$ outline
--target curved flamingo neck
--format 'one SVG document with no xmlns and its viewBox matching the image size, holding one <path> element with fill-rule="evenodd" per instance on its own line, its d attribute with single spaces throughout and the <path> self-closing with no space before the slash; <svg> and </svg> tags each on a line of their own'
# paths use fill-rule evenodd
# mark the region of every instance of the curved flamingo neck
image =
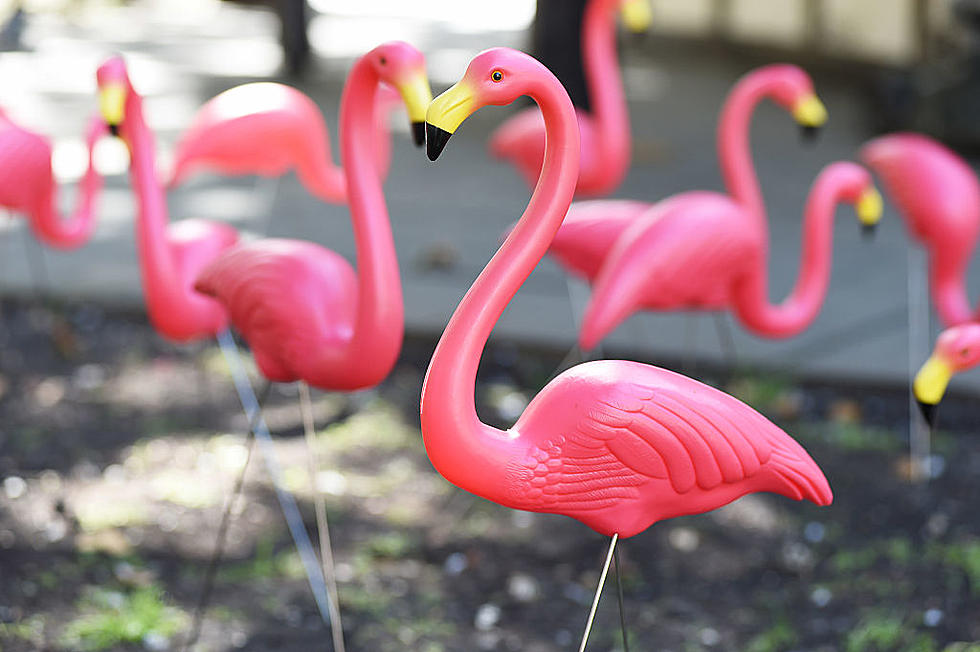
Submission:
<svg viewBox="0 0 980 652">
<path fill-rule="evenodd" d="M 630 153 L 630 131 L 629 114 L 622 82 L 616 48 L 616 36 L 615 15 L 619 4 L 617 0 L 591 0 L 586 8 L 582 26 L 583 52 L 583 61 L 596 130 L 599 137 L 594 144 L 600 149 L 598 159 L 604 168 L 624 169 L 629 165 Z"/>
<path fill-rule="evenodd" d="M 751 154 L 750 139 L 751 120 L 756 107 L 767 96 L 778 81 L 775 70 L 751 73 L 738 82 L 729 95 L 722 109 L 717 137 L 718 156 L 724 183 L 729 194 L 739 203 L 746 208 L 768 236 L 765 206 Z"/>
<path fill-rule="evenodd" d="M 152 320 L 154 306 L 162 305 L 176 311 L 188 305 L 189 291 L 181 291 L 186 281 L 180 276 L 167 239 L 168 212 L 164 190 L 158 178 L 155 160 L 155 141 L 151 130 L 145 122 L 143 114 L 142 99 L 130 85 L 127 95 L 124 120 L 121 126 L 121 134 L 129 147 L 131 160 L 131 176 L 138 205 L 138 218 L 136 222 L 136 234 L 144 291 Z"/>
<path fill-rule="evenodd" d="M 352 337 L 343 352 L 344 383 L 352 387 L 363 387 L 376 384 L 390 372 L 400 350 L 404 326 L 403 303 L 399 269 L 386 205 L 376 163 L 377 124 L 375 98 L 379 84 L 379 79 L 372 65 L 365 57 L 356 62 L 349 75 L 343 91 L 340 114 L 340 134 L 341 158 L 346 173 L 348 194 L 356 245 L 358 286 L 357 291 L 357 308 Z M 332 360 L 324 360 L 318 367 L 335 377 L 337 367 L 336 353 L 324 352 Z"/>
<path fill-rule="evenodd" d="M 501 499 L 507 490 L 499 482 L 499 471 L 513 455 L 505 443 L 519 435 L 513 431 L 501 431 L 481 422 L 475 408 L 475 385 L 478 365 L 491 331 L 512 297 L 546 252 L 570 205 L 578 176 L 579 134 L 574 110 L 566 92 L 552 76 L 541 74 L 529 95 L 538 103 L 544 118 L 547 142 L 542 171 L 528 206 L 518 223 L 459 304 L 439 342 L 430 363 L 422 390 L 421 419 L 424 442 L 432 464 L 452 483 L 476 494 L 496 500 Z"/>
<path fill-rule="evenodd" d="M 814 182 L 806 202 L 801 264 L 797 280 L 789 296 L 778 305 L 769 304 L 766 256 L 760 256 L 758 267 L 750 279 L 744 279 L 736 289 L 733 306 L 739 318 L 750 329 L 768 337 L 788 337 L 797 334 L 809 326 L 816 317 L 824 301 L 829 283 L 833 238 L 833 223 L 837 205 L 843 201 L 856 201 L 859 186 L 854 179 L 864 175 L 862 168 L 850 163 L 836 163 L 826 167 Z"/>
<path fill-rule="evenodd" d="M 953 259 L 952 252 L 929 250 L 929 274 L 933 303 L 945 326 L 948 327 L 972 321 L 980 321 L 980 303 L 975 311 L 971 308 L 966 285 L 966 277 L 970 259 L 969 255 L 960 259 Z"/>
<path fill-rule="evenodd" d="M 86 134 L 86 144 L 88 152 L 87 169 L 80 183 L 75 209 L 69 219 L 63 219 L 58 209 L 57 186 L 36 213 L 33 227 L 42 240 L 52 246 L 68 249 L 79 247 L 90 239 L 95 227 L 94 212 L 95 202 L 102 189 L 102 178 L 94 166 L 94 150 L 99 138 L 107 132 L 107 128 L 102 120 L 97 117 L 90 121 Z"/>
</svg>

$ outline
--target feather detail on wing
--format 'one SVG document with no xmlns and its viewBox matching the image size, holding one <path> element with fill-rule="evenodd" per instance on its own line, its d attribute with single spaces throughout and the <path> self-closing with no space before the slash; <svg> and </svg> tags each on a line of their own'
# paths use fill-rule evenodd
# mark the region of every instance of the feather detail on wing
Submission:
<svg viewBox="0 0 980 652">
<path fill-rule="evenodd" d="M 579 513 L 611 507 L 620 502 L 640 499 L 661 505 L 662 511 L 671 512 L 671 501 L 681 505 L 685 493 L 718 491 L 718 507 L 749 491 L 773 491 L 795 499 L 805 498 L 823 506 L 833 498 L 823 473 L 799 444 L 754 409 L 719 391 L 668 371 L 636 364 L 647 369 L 654 383 L 618 381 L 601 385 L 590 408 L 562 435 L 533 447 L 528 464 L 531 492 L 525 497 L 536 503 L 529 508 L 564 513 Z M 722 491 L 725 485 L 741 485 L 744 491 Z"/>
</svg>

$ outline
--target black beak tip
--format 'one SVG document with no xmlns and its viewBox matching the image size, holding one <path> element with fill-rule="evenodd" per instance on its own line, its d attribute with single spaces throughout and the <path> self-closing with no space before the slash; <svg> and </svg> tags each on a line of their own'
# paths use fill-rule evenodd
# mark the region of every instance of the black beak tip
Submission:
<svg viewBox="0 0 980 652">
<path fill-rule="evenodd" d="M 807 144 L 811 144 L 816 142 L 819 136 L 821 130 L 819 126 L 807 125 L 801 125 L 800 130 L 802 141 Z"/>
<path fill-rule="evenodd" d="M 120 128 L 119 124 L 110 123 L 107 125 L 109 131 L 111 135 L 115 137 L 119 137 Z"/>
<path fill-rule="evenodd" d="M 414 144 L 418 147 L 424 146 L 426 139 L 426 130 L 424 122 L 411 122 L 411 128 Z"/>
<path fill-rule="evenodd" d="M 934 428 L 936 423 L 938 404 L 926 403 L 918 400 L 918 405 L 923 418 L 930 428 Z"/>
<path fill-rule="evenodd" d="M 427 155 L 430 161 L 436 161 L 442 152 L 449 140 L 452 134 L 429 123 L 425 123 L 425 130 Z"/>
<path fill-rule="evenodd" d="M 877 229 L 877 224 L 862 224 L 861 229 L 862 234 L 862 238 L 866 241 L 872 241 L 876 235 Z"/>
</svg>

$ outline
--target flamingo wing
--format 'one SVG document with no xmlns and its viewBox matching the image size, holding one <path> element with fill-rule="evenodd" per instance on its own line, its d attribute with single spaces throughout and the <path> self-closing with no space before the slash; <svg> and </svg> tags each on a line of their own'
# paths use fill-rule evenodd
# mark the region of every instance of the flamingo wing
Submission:
<svg viewBox="0 0 980 652">
<path fill-rule="evenodd" d="M 558 398 L 566 414 L 550 419 L 560 425 L 562 435 L 531 445 L 523 470 L 528 486 L 525 498 L 532 501 L 531 509 L 569 514 L 589 524 L 629 536 L 664 518 L 714 509 L 751 491 L 773 491 L 797 500 L 805 498 L 821 506 L 831 503 L 832 493 L 822 471 L 798 443 L 757 411 L 723 392 L 673 372 L 634 362 L 600 361 L 577 366 L 556 379 L 533 401 L 514 429 L 519 433 L 539 432 L 537 421 Z"/>
<path fill-rule="evenodd" d="M 232 323 L 250 345 L 262 373 L 271 381 L 288 382 L 302 378 L 305 365 L 317 351 L 347 342 L 352 335 L 357 301 L 355 272 L 343 257 L 314 243 L 295 240 L 266 239 L 238 245 L 230 249 L 205 268 L 197 278 L 195 289 L 220 301 L 227 309 Z"/>
<path fill-rule="evenodd" d="M 738 204 L 720 194 L 698 192 L 685 194 L 660 202 L 626 228 L 604 261 L 594 283 L 592 296 L 583 319 L 580 343 L 590 349 L 634 312 L 641 309 L 665 310 L 686 308 L 715 309 L 727 307 L 732 283 L 758 260 L 761 250 L 757 236 Z"/>
<path fill-rule="evenodd" d="M 619 238 L 629 225 L 651 207 L 650 203 L 628 200 L 590 200 L 573 203 L 549 248 L 549 253 L 568 272 L 591 281 L 597 276 L 603 262 Z"/>
<path fill-rule="evenodd" d="M 40 202 L 48 200 L 54 191 L 54 179 L 51 167 L 51 158 L 52 148 L 47 138 L 17 126 L 5 116 L 0 116 L 0 205 L 14 210 L 30 212 L 37 208 Z"/>
</svg>

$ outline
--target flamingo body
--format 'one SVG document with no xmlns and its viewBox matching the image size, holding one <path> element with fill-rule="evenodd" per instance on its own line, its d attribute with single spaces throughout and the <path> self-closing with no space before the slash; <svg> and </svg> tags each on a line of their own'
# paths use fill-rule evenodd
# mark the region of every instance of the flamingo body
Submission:
<svg viewBox="0 0 980 652">
<path fill-rule="evenodd" d="M 824 475 L 800 445 L 760 414 L 729 395 L 679 374 L 636 362 L 615 360 L 584 363 L 558 376 L 535 397 L 510 431 L 518 450 L 504 482 L 511 496 L 509 506 L 519 509 L 567 514 L 605 535 L 633 536 L 659 520 L 716 509 L 749 492 L 768 491 L 826 506 L 833 497 Z"/>
<path fill-rule="evenodd" d="M 279 176 L 293 169 L 310 192 L 324 201 L 339 203 L 347 201 L 343 170 L 332 162 L 328 130 L 318 107 L 306 94 L 291 86 L 272 82 L 256 82 L 235 87 L 217 95 L 202 106 L 177 144 L 170 186 L 177 186 L 197 171 L 208 169 L 227 175 L 256 174 L 266 176 Z M 384 87 L 377 95 L 378 136 L 374 145 L 378 171 L 385 176 L 390 160 L 390 141 L 386 124 L 387 114 L 399 103 L 397 93 Z"/>
<path fill-rule="evenodd" d="M 86 139 L 89 151 L 88 169 L 82 180 L 78 207 L 74 215 L 64 220 L 59 214 L 57 202 L 57 185 L 51 165 L 52 147 L 48 138 L 17 125 L 4 112 L 0 110 L 0 206 L 27 215 L 34 235 L 47 245 L 62 249 L 74 249 L 86 243 L 94 230 L 94 201 L 102 187 L 101 178 L 93 167 L 92 152 L 99 137 L 108 130 L 102 120 L 94 119 L 89 124 Z"/>
<path fill-rule="evenodd" d="M 839 162 L 827 166 L 816 179 L 807 202 L 803 261 L 796 287 L 784 303 L 774 307 L 768 303 L 767 264 L 767 236 L 765 225 L 747 206 L 724 194 L 698 191 L 683 193 L 659 202 L 628 225 L 604 261 L 583 319 L 579 340 L 582 347 L 589 350 L 632 313 L 641 310 L 669 310 L 686 309 L 709 310 L 733 309 L 743 324 L 757 334 L 770 337 L 788 337 L 801 331 L 816 318 L 829 282 L 833 213 L 839 200 L 860 205 L 876 196 L 868 171 L 853 163 Z"/>
<path fill-rule="evenodd" d="M 353 335 L 357 301 L 357 276 L 351 265 L 339 254 L 311 242 L 282 239 L 264 239 L 256 242 L 242 243 L 226 252 L 197 277 L 195 289 L 216 299 L 228 308 L 231 321 L 250 344 L 260 371 L 267 379 L 277 382 L 290 382 L 309 377 L 312 351 L 346 346 Z M 338 378 L 330 387 L 342 385 Z"/>
<path fill-rule="evenodd" d="M 382 83 L 398 87 L 413 121 L 419 120 L 431 97 L 421 52 L 404 42 L 389 42 L 374 49 L 356 60 L 343 89 L 340 117 L 340 143 L 357 251 L 358 272 L 341 256 L 316 244 L 296 240 L 268 239 L 238 245 L 221 253 L 198 277 L 194 288 L 226 307 L 232 322 L 250 345 L 260 370 L 269 380 L 285 382 L 299 380 L 326 390 L 354 390 L 374 386 L 389 374 L 400 350 L 404 323 L 400 276 L 381 181 L 369 145 L 378 138 L 378 126 L 371 109 Z"/>
<path fill-rule="evenodd" d="M 505 122 L 492 134 L 489 144 L 491 154 L 495 157 L 511 161 L 532 188 L 540 173 L 545 144 L 544 122 L 537 108 L 529 108 L 520 112 Z M 582 110 L 576 110 L 581 137 L 582 161 L 576 192 L 583 196 L 594 196 L 607 194 L 617 187 L 626 173 L 625 167 L 620 173 L 610 167 L 609 161 L 600 159 L 595 153 L 597 149 L 597 128 L 592 117 Z"/>
<path fill-rule="evenodd" d="M 624 0 L 588 0 L 583 18 L 581 34 L 584 69 L 593 112 L 575 111 L 580 133 L 580 162 L 576 191 L 581 196 L 599 196 L 608 194 L 618 187 L 628 172 L 631 155 L 629 115 L 616 52 L 616 14 Z M 511 161 L 532 188 L 540 175 L 545 152 L 545 123 L 538 108 L 522 110 L 501 125 L 492 135 L 489 145 L 492 156 Z"/>
<path fill-rule="evenodd" d="M 194 280 L 205 266 L 238 241 L 238 232 L 227 223 L 198 219 L 185 219 L 170 223 L 164 190 L 159 181 L 155 165 L 155 145 L 152 131 L 144 120 L 141 97 L 132 86 L 122 57 L 113 56 L 98 68 L 97 77 L 104 109 L 113 112 L 104 119 L 115 127 L 130 151 L 131 181 L 137 201 L 136 235 L 144 295 L 150 322 L 160 335 L 174 341 L 189 341 L 213 336 L 227 327 L 227 315 L 221 304 L 193 290 Z"/>
<path fill-rule="evenodd" d="M 944 323 L 949 326 L 980 318 L 980 308 L 973 314 L 966 292 L 965 275 L 980 232 L 980 185 L 974 172 L 964 161 L 947 147 L 924 135 L 912 133 L 895 133 L 872 140 L 863 147 L 860 154 L 862 161 L 880 176 L 887 192 L 898 206 L 912 236 L 923 243 L 929 254 L 929 270 L 933 301 Z"/>
<path fill-rule="evenodd" d="M 552 242 L 549 253 L 567 272 L 588 281 L 593 281 L 598 274 L 603 261 L 619 237 L 631 222 L 650 209 L 651 203 L 629 200 L 588 200 L 573 203 L 566 216 L 561 228 Z"/>
<path fill-rule="evenodd" d="M 479 362 L 493 327 L 508 303 L 548 249 L 571 202 L 577 177 L 579 132 L 571 102 L 555 76 L 533 58 L 508 48 L 492 48 L 475 56 L 461 81 L 433 101 L 426 116 L 428 134 L 429 157 L 437 158 L 448 137 L 469 114 L 483 106 L 505 104 L 529 94 L 540 106 L 548 132 L 545 163 L 526 211 L 455 310 L 435 350 L 422 389 L 420 416 L 425 449 L 435 468 L 452 483 L 485 498 L 512 508 L 569 515 L 605 535 L 633 536 L 661 519 L 715 509 L 749 492 L 768 491 L 826 506 L 833 496 L 820 469 L 795 441 L 749 406 L 706 385 L 662 369 L 630 361 L 597 361 L 578 365 L 560 374 L 535 396 L 512 428 L 503 431 L 482 422 L 475 411 L 475 383 Z"/>
<path fill-rule="evenodd" d="M 765 226 L 766 215 L 749 151 L 749 131 L 751 118 L 757 105 L 766 98 L 771 99 L 800 120 L 820 121 L 819 110 L 812 116 L 799 111 L 799 107 L 806 101 L 816 101 L 811 80 L 803 70 L 793 65 L 774 64 L 755 69 L 744 76 L 735 84 L 725 101 L 721 111 L 717 141 L 718 156 L 729 195 L 753 214 L 756 225 L 750 225 L 754 230 Z M 549 250 L 549 254 L 568 272 L 582 277 L 591 282 L 595 280 L 604 261 L 612 250 L 613 246 L 634 220 L 655 205 L 648 202 L 616 200 L 593 200 L 573 203 Z M 583 152 L 587 149 L 583 130 Z M 516 141 L 513 147 L 521 147 Z M 673 307 L 686 307 L 680 304 Z"/>
</svg>

